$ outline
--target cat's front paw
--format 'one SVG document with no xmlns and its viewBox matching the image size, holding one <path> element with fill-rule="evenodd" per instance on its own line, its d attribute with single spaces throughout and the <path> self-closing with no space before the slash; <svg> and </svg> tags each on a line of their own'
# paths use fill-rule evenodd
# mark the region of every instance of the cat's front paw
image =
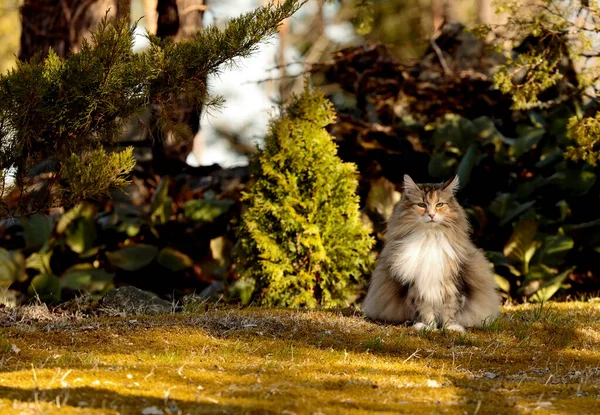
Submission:
<svg viewBox="0 0 600 415">
<path fill-rule="evenodd" d="M 459 324 L 455 323 L 454 324 L 450 324 L 445 327 L 446 329 L 446 330 L 459 332 L 463 333 L 465 332 L 465 328 Z"/>
<path fill-rule="evenodd" d="M 435 323 L 426 324 L 421 322 L 416 322 L 413 326 L 414 329 L 419 330 L 436 330 L 436 326 Z"/>
</svg>

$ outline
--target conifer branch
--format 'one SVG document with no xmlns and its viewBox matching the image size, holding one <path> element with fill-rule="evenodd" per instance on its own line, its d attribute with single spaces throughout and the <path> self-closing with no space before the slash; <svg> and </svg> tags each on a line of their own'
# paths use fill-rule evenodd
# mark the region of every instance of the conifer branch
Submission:
<svg viewBox="0 0 600 415">
<path fill-rule="evenodd" d="M 194 106 L 222 103 L 219 97 L 209 100 L 205 77 L 217 73 L 226 65 L 233 65 L 237 59 L 248 57 L 257 50 L 258 44 L 275 35 L 282 20 L 290 17 L 307 0 L 285 0 L 279 4 L 271 3 L 231 20 L 224 30 L 211 26 L 184 41 L 176 43 L 149 35 L 151 44 L 148 51 L 133 53 L 135 25 L 130 26 L 126 19 L 116 20 L 104 17 L 89 41 L 83 41 L 80 51 L 63 60 L 51 51 L 44 61 L 39 55 L 28 62 L 17 62 L 16 67 L 0 78 L 0 166 L 4 186 L 9 172 L 14 172 L 14 181 L 19 191 L 19 198 L 25 198 L 34 188 L 31 173 L 39 163 L 52 159 L 57 165 L 54 178 L 58 188 L 68 183 L 68 191 L 58 189 L 58 203 L 106 195 L 109 189 L 125 185 L 124 177 L 133 169 L 131 151 L 112 156 L 99 152 L 102 147 L 118 143 L 125 125 L 130 118 L 152 105 L 161 116 L 160 124 L 171 130 L 182 131 L 175 123 L 171 106 L 172 96 L 182 95 Z M 114 164 L 108 170 L 88 159 L 95 167 L 96 176 L 86 176 L 86 183 L 90 184 L 97 180 L 102 186 L 77 186 L 76 181 L 84 165 L 78 165 L 73 157 L 102 157 Z M 28 213 L 30 209 L 21 202 L 21 213 Z M 55 203 L 50 203 L 51 196 L 46 205 L 49 209 Z"/>
</svg>

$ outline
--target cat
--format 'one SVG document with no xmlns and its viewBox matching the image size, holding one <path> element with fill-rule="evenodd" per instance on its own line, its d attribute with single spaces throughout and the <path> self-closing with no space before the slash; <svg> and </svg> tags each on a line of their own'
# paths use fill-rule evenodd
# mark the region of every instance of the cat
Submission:
<svg viewBox="0 0 600 415">
<path fill-rule="evenodd" d="M 408 175 L 404 175 L 404 189 L 401 200 L 396 206 L 388 224 L 384 246 L 371 279 L 363 305 L 363 311 L 369 319 L 392 323 L 401 323 L 413 321 L 416 329 L 436 329 L 438 325 L 448 330 L 464 332 L 466 327 L 480 327 L 500 313 L 500 297 L 497 291 L 491 266 L 481 250 L 474 245 L 470 238 L 471 229 L 466 214 L 455 198 L 455 194 L 459 187 L 459 179 L 457 175 L 442 184 L 416 184 Z"/>
</svg>

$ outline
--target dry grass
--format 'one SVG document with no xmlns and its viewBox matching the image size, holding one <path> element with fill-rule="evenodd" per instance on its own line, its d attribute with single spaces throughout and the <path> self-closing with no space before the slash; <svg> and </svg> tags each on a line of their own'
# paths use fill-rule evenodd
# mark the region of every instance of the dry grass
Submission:
<svg viewBox="0 0 600 415">
<path fill-rule="evenodd" d="M 20 317 L 5 318 L 6 308 L 0 312 L 4 327 L 0 328 L 0 414 L 74 414 L 317 413 L 455 413 L 502 414 L 533 413 L 588 414 L 596 411 L 600 402 L 600 304 L 589 301 L 508 308 L 500 320 L 491 322 L 486 329 L 464 333 L 418 332 L 408 327 L 375 325 L 360 317 L 322 311 L 307 312 L 250 308 L 240 310 L 214 309 L 205 312 L 148 317 L 88 318 L 48 318 L 48 314 L 20 312 Z"/>
</svg>

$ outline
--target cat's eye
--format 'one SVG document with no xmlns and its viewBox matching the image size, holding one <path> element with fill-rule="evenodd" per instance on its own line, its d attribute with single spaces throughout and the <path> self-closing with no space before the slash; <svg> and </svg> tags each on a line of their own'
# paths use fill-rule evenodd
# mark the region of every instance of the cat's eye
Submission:
<svg viewBox="0 0 600 415">
<path fill-rule="evenodd" d="M 445 203 L 441 202 L 439 203 L 437 203 L 436 206 L 438 208 L 442 207 Z"/>
<path fill-rule="evenodd" d="M 424 203 L 418 203 L 417 205 L 422 208 L 426 208 L 428 206 Z"/>
</svg>

